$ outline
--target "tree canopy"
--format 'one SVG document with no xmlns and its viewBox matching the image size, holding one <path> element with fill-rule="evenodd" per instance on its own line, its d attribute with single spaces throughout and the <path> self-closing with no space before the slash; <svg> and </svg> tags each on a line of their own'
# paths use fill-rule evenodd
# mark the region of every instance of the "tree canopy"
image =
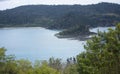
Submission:
<svg viewBox="0 0 120 74">
<path fill-rule="evenodd" d="M 109 32 L 97 32 L 99 33 L 95 36 L 93 36 L 91 40 L 88 40 L 86 45 L 84 46 L 86 51 L 82 53 L 77 56 L 78 68 L 79 74 L 82 74 L 80 73 L 85 74 L 119 74 L 120 72 L 119 68 L 120 70 L 120 24 L 118 24 L 115 29 L 116 30 L 110 29 L 109 28 Z"/>
<path fill-rule="evenodd" d="M 22 27 L 27 26 L 33 26 L 31 27 L 38 26 L 45 27 L 53 29 L 67 29 L 73 27 L 77 25 L 78 26 L 82 24 L 83 25 L 90 25 L 91 27 L 102 26 L 109 26 L 114 25 L 120 21 L 120 6 L 119 4 L 109 3 L 97 3 L 99 4 L 83 5 L 29 5 L 17 7 L 15 8 L 2 11 L 0 11 L 0 27 L 14 27 L 18 26 Z"/>
</svg>

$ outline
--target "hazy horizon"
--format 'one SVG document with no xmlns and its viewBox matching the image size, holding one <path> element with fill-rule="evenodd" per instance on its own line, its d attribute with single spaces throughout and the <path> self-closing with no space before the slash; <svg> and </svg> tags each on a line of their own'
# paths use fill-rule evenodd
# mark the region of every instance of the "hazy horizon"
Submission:
<svg viewBox="0 0 120 74">
<path fill-rule="evenodd" d="M 74 4 L 82 5 L 86 5 L 95 4 L 103 2 L 114 3 L 120 4 L 120 0 L 105 0 L 103 1 L 104 0 L 99 0 L 95 1 L 97 0 L 91 0 L 93 1 L 89 0 L 84 1 L 86 0 L 82 1 L 84 0 L 43 0 L 45 1 L 41 0 L 0 0 L 0 10 L 4 10 L 14 8 L 19 6 L 28 5 L 76 5 Z"/>
</svg>

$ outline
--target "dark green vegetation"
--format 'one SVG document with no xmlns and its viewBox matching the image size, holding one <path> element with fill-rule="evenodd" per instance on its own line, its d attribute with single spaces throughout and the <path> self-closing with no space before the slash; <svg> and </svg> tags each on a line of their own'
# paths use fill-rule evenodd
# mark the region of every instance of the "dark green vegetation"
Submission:
<svg viewBox="0 0 120 74">
<path fill-rule="evenodd" d="M 89 32 L 89 30 L 88 26 L 80 25 L 81 26 L 76 26 L 69 29 L 64 30 L 61 32 L 60 32 L 57 34 L 55 35 L 59 38 L 70 38 L 79 40 L 83 40 L 90 39 L 86 36 L 92 35 L 97 33 Z"/>
<path fill-rule="evenodd" d="M 108 26 L 113 25 L 118 22 L 120 21 L 120 5 L 116 4 L 108 3 L 98 3 L 100 4 L 88 5 L 34 5 L 22 6 L 15 8 L 7 10 L 1 11 L 0 12 L 0 27 L 5 27 L 10 26 L 14 27 L 15 26 L 38 26 L 47 27 L 55 29 L 67 29 L 75 26 L 82 25 L 88 25 L 92 27 L 103 26 Z"/>
<path fill-rule="evenodd" d="M 79 74 L 119 74 L 120 72 L 120 24 L 118 25 L 117 26 L 115 30 L 111 29 L 110 28 L 108 33 L 103 32 L 105 33 L 103 33 L 99 32 L 97 36 L 94 36 L 91 40 L 87 41 L 87 43 L 84 48 L 85 48 L 86 52 L 84 52 L 80 54 L 77 56 L 77 60 L 78 64 L 77 63 Z"/>
<path fill-rule="evenodd" d="M 65 35 L 69 34 L 67 35 L 71 34 L 75 34 L 74 35 L 81 33 L 85 33 L 83 32 L 89 33 L 89 31 L 88 27 L 82 25 L 80 26 L 73 27 L 67 30 L 63 30 L 65 31 L 58 33 L 61 35 L 67 34 Z"/>
<path fill-rule="evenodd" d="M 15 8 L 2 11 L 0 11 L 0 27 L 34 27 L 43 27 L 51 29 L 59 29 L 61 30 L 66 29 L 70 29 L 74 27 L 74 28 L 78 26 L 84 28 L 87 26 L 88 27 L 108 26 L 110 26 L 114 25 L 120 21 L 120 6 L 119 4 L 107 3 L 98 3 L 100 4 L 86 5 L 34 5 L 22 6 Z M 79 31 L 81 31 L 83 30 L 84 33 L 88 33 L 88 31 L 84 30 L 79 29 Z M 63 33 L 66 34 L 66 33 L 67 32 Z M 73 31 L 75 30 L 70 30 Z M 78 33 L 77 31 L 76 33 Z"/>
<path fill-rule="evenodd" d="M 15 58 L 14 57 L 9 55 L 7 56 L 5 53 L 6 50 L 4 48 L 0 48 L 0 74 L 119 74 L 120 72 L 120 38 L 120 24 L 118 24 L 115 30 L 109 29 L 109 32 L 105 33 L 99 32 L 98 35 L 94 36 L 91 40 L 87 41 L 87 45 L 86 43 L 85 48 L 86 51 L 81 53 L 78 56 L 77 54 L 77 59 L 73 58 L 69 58 L 66 63 L 62 63 L 61 60 L 62 59 L 58 59 L 50 58 L 48 62 L 46 61 L 37 61 L 33 64 L 32 65 L 30 61 L 21 59 L 22 60 L 15 60 Z"/>
</svg>

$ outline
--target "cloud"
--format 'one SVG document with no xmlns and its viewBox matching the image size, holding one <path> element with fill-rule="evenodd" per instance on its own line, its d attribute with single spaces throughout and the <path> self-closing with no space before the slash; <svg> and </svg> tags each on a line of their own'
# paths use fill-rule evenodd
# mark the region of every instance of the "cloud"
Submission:
<svg viewBox="0 0 120 74">
<path fill-rule="evenodd" d="M 0 2 L 3 1 L 8 1 L 6 0 L 0 0 Z"/>
</svg>

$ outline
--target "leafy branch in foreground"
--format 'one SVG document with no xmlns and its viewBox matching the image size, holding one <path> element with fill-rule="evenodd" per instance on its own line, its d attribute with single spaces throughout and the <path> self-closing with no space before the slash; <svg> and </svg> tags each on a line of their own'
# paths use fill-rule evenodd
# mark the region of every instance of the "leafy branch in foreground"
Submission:
<svg viewBox="0 0 120 74">
<path fill-rule="evenodd" d="M 116 30 L 110 29 L 109 28 L 109 32 L 98 32 L 98 35 L 93 37 L 92 38 L 92 39 L 87 41 L 87 43 L 84 47 L 86 51 L 87 52 L 84 52 L 80 54 L 77 56 L 78 68 L 79 74 L 119 74 L 120 72 L 119 68 L 120 70 L 120 24 L 118 24 L 115 29 Z"/>
</svg>

